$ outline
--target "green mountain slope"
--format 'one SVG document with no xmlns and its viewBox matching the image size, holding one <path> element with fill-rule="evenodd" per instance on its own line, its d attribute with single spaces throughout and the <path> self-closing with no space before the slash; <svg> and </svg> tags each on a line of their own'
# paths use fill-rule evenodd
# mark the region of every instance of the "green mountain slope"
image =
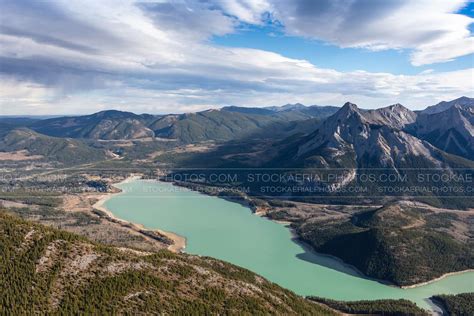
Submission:
<svg viewBox="0 0 474 316">
<path fill-rule="evenodd" d="M 244 113 L 212 110 L 202 112 L 163 117 L 150 124 L 150 128 L 154 130 L 156 136 L 160 137 L 176 139 L 188 143 L 210 140 L 219 141 L 225 141 L 264 132 L 265 128 L 273 127 L 273 129 L 278 129 L 280 124 L 283 124 L 289 120 L 278 116 L 270 115 L 248 114 Z"/>
<path fill-rule="evenodd" d="M 412 316 L 429 316 L 428 312 L 418 307 L 412 302 L 404 299 L 394 300 L 385 300 L 363 301 L 344 302 L 325 299 L 317 297 L 308 297 L 308 299 L 318 302 L 342 312 L 350 314 L 361 315 L 372 315 L 395 316 L 409 315 Z"/>
<path fill-rule="evenodd" d="M 247 270 L 214 259 L 167 252 L 146 253 L 109 247 L 93 243 L 81 237 L 21 220 L 0 212 L 0 312 L 7 314 L 149 314 L 226 314 L 334 315 L 333 313 L 269 282 Z"/>
<path fill-rule="evenodd" d="M 267 115 L 279 117 L 279 118 L 291 121 L 292 120 L 303 120 L 313 118 L 323 119 L 335 113 L 340 108 L 333 106 L 319 106 L 315 105 L 311 106 L 305 106 L 301 104 L 288 104 L 283 106 L 267 107 L 260 108 L 252 107 L 248 107 L 228 106 L 221 109 L 222 111 L 242 113 L 245 114 L 250 114 Z"/>
<path fill-rule="evenodd" d="M 441 306 L 448 315 L 459 316 L 469 316 L 474 315 L 474 293 L 462 293 L 464 294 L 452 295 L 438 295 L 433 297 L 432 299 L 436 304 Z"/>
<path fill-rule="evenodd" d="M 151 116 L 145 115 L 141 116 L 128 112 L 124 112 L 112 110 L 95 113 L 91 115 L 71 117 L 62 117 L 38 121 L 29 127 L 38 132 L 46 135 L 60 137 L 81 138 L 102 139 L 106 140 L 129 139 L 136 139 L 154 136 L 153 133 L 146 125 Z"/>
<path fill-rule="evenodd" d="M 0 141 L 0 151 L 8 152 L 26 150 L 31 155 L 40 155 L 49 161 L 57 161 L 66 164 L 76 164 L 102 160 L 107 157 L 105 152 L 100 149 L 93 148 L 78 140 L 63 138 L 52 137 L 40 134 L 26 128 L 18 128 L 7 133 Z"/>
<path fill-rule="evenodd" d="M 285 129 L 290 128 L 298 121 L 323 118 L 335 112 L 336 107 L 306 107 L 301 108 L 290 108 L 283 110 L 273 110 L 253 108 L 227 107 L 220 110 L 211 110 L 177 115 L 173 114 L 160 116 L 144 114 L 138 115 L 132 113 L 112 110 L 99 112 L 91 115 L 70 117 L 61 117 L 31 122 L 26 126 L 45 135 L 60 137 L 110 140 L 129 139 L 140 139 L 152 137 L 168 138 L 187 143 L 206 141 L 226 141 L 254 135 L 265 136 L 284 133 Z"/>
<path fill-rule="evenodd" d="M 353 265 L 368 276 L 389 281 L 401 286 L 414 284 L 431 280 L 446 273 L 465 270 L 474 268 L 474 251 L 472 238 L 459 237 L 461 227 L 465 221 L 470 221 L 473 217 L 459 211 L 459 216 L 455 213 L 437 213 L 400 205 L 389 205 L 376 210 L 355 214 L 344 220 L 320 220 L 308 221 L 297 228 L 299 236 L 314 247 L 316 251 L 336 256 Z"/>
</svg>

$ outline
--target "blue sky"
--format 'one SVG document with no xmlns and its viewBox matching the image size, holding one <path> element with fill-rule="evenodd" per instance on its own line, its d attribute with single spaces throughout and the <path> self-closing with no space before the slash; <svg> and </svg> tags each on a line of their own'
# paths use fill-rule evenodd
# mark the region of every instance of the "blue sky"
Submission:
<svg viewBox="0 0 474 316">
<path fill-rule="evenodd" d="M 317 40 L 309 39 L 293 36 L 285 36 L 280 29 L 272 26 L 246 26 L 234 33 L 212 38 L 212 42 L 218 45 L 233 47 L 242 47 L 269 50 L 291 58 L 308 60 L 316 66 L 330 68 L 340 71 L 348 71 L 363 70 L 373 72 L 387 72 L 395 74 L 415 74 L 431 69 L 438 72 L 459 70 L 474 66 L 474 56 L 471 54 L 459 57 L 454 60 L 442 63 L 418 66 L 413 66 L 409 59 L 409 49 L 395 49 L 379 51 L 372 51 L 361 48 L 343 48 Z"/>
<path fill-rule="evenodd" d="M 212 42 L 218 45 L 233 47 L 243 47 L 267 50 L 278 53 L 291 58 L 308 60 L 316 66 L 330 68 L 340 71 L 348 71 L 363 70 L 373 72 L 389 72 L 395 74 L 416 74 L 427 70 L 431 70 L 440 72 L 458 70 L 474 67 L 474 54 L 461 56 L 451 61 L 435 64 L 419 66 L 413 66 L 410 62 L 410 49 L 395 49 L 379 51 L 374 51 L 358 48 L 341 48 L 336 45 L 315 39 L 285 35 L 284 26 L 278 23 L 267 22 L 262 25 L 256 25 L 247 24 L 241 25 L 235 33 L 213 37 Z M 474 18 L 474 1 L 465 5 L 458 13 Z M 474 23 L 469 26 L 472 35 L 474 31 Z"/>
<path fill-rule="evenodd" d="M 472 1 L 471 1 L 467 3 L 457 12 L 459 13 L 470 17 L 474 17 L 474 2 Z M 471 25 L 471 31 L 473 26 L 474 25 Z"/>
<path fill-rule="evenodd" d="M 343 105 L 348 100 L 364 108 L 375 108 L 400 102 L 411 109 L 421 109 L 441 101 L 454 99 L 464 95 L 474 97 L 474 2 L 465 0 L 196 0 L 92 0 L 72 1 L 0 0 L 0 114 L 81 114 L 113 109 L 144 113 L 191 112 L 230 105 L 247 106 L 269 106 L 290 103 Z"/>
</svg>

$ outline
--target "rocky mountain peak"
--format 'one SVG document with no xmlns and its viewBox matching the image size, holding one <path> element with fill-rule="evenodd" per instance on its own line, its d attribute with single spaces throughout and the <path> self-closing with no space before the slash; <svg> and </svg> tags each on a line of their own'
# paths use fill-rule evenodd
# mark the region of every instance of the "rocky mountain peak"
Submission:
<svg viewBox="0 0 474 316">
<path fill-rule="evenodd" d="M 135 114 L 130 112 L 129 112 L 114 110 L 105 110 L 90 115 L 90 117 L 98 118 L 103 119 L 118 119 L 135 118 L 139 116 Z"/>
<path fill-rule="evenodd" d="M 353 116 L 357 116 L 361 119 L 360 111 L 356 104 L 350 103 L 351 102 L 346 102 L 335 114 L 328 118 L 328 121 L 332 122 L 331 123 L 335 122 L 339 122 L 339 123 L 344 120 L 346 120 Z"/>
<path fill-rule="evenodd" d="M 297 110 L 301 110 L 307 108 L 306 106 L 300 103 L 291 104 L 290 103 L 280 106 L 275 106 L 265 107 L 264 109 L 270 110 L 276 112 L 293 111 Z"/>
<path fill-rule="evenodd" d="M 306 106 L 300 103 L 296 103 L 294 104 L 286 104 L 280 107 L 285 110 L 290 109 L 294 109 L 303 108 Z"/>
<path fill-rule="evenodd" d="M 388 105 L 388 109 L 389 109 L 393 111 L 402 111 L 409 110 L 401 104 L 399 103 L 397 103 L 389 106 Z"/>
<path fill-rule="evenodd" d="M 465 104 L 471 104 L 471 106 L 474 102 L 474 98 L 471 98 L 464 96 L 460 97 L 460 98 L 453 100 L 457 103 L 462 105 Z"/>
<path fill-rule="evenodd" d="M 413 112 L 401 104 L 399 103 L 397 103 L 386 107 L 383 107 L 375 110 L 373 110 L 378 112 L 395 113 L 402 113 Z"/>
<path fill-rule="evenodd" d="M 364 112 L 364 116 L 370 123 L 378 125 L 384 125 L 388 126 L 392 128 L 401 129 L 410 124 L 415 122 L 417 115 L 412 111 L 402 105 L 398 103 L 390 106 L 374 110 L 369 110 Z"/>
<path fill-rule="evenodd" d="M 341 110 L 350 111 L 358 111 L 358 108 L 356 104 L 350 102 L 346 102 L 341 109 Z"/>
<path fill-rule="evenodd" d="M 415 124 L 410 130 L 418 137 L 426 140 L 435 146 L 449 153 L 464 157 L 472 160 L 474 156 L 474 99 L 463 97 L 452 101 L 441 103 L 424 111 L 419 114 Z"/>
<path fill-rule="evenodd" d="M 425 114 L 433 114 L 443 112 L 456 105 L 461 107 L 465 109 L 470 108 L 474 108 L 474 98 L 471 98 L 464 96 L 457 99 L 450 101 L 444 101 L 432 106 L 427 107 L 427 108 L 420 113 Z"/>
</svg>

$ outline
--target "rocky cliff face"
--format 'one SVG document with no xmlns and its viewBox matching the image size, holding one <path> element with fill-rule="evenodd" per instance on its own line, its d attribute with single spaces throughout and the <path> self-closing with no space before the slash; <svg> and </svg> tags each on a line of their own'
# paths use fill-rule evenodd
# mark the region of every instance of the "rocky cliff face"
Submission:
<svg viewBox="0 0 474 316">
<path fill-rule="evenodd" d="M 442 112 L 429 113 L 433 111 L 423 112 L 419 114 L 415 123 L 409 128 L 413 134 L 429 142 L 435 146 L 446 152 L 474 160 L 474 105 L 455 103 Z"/>
<path fill-rule="evenodd" d="M 316 131 L 305 138 L 298 147 L 296 158 L 307 157 L 320 154 L 328 166 L 331 161 L 337 161 L 339 157 L 354 156 L 353 165 L 371 165 L 375 167 L 395 167 L 403 165 L 410 156 L 422 158 L 431 165 L 435 166 L 441 164 L 436 157 L 436 149 L 427 142 L 419 139 L 402 130 L 406 126 L 413 123 L 416 119 L 416 114 L 398 104 L 382 109 L 366 111 L 360 110 L 355 104 L 346 103 L 339 111 L 322 123 Z"/>
<path fill-rule="evenodd" d="M 367 120 L 373 124 L 377 124 L 386 126 L 398 129 L 402 129 L 406 126 L 415 122 L 416 120 L 417 114 L 400 104 L 395 104 L 390 106 L 374 110 L 369 110 L 364 112 L 364 116 Z"/>
</svg>

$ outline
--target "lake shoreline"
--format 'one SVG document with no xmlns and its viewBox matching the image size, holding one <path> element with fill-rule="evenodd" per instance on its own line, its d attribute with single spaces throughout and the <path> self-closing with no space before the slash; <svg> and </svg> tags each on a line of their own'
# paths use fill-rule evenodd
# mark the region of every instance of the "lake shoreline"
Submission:
<svg viewBox="0 0 474 316">
<path fill-rule="evenodd" d="M 419 306 L 427 310 L 435 311 L 437 307 L 428 298 L 437 294 L 458 294 L 466 291 L 466 281 L 471 279 L 472 274 L 466 279 L 458 278 L 463 292 L 459 292 L 460 288 L 452 287 L 457 281 L 450 282 L 447 290 L 435 291 L 429 288 L 424 293 L 413 292 L 409 289 L 405 290 L 398 286 L 389 284 L 365 276 L 349 266 L 339 258 L 319 253 L 309 248 L 307 244 L 299 238 L 295 238 L 294 224 L 289 227 L 290 222 L 284 220 L 285 216 L 279 216 L 275 219 L 270 218 L 273 205 L 280 206 L 277 202 L 261 200 L 253 201 L 251 197 L 240 199 L 246 196 L 223 196 L 220 190 L 211 189 L 210 194 L 199 194 L 208 192 L 209 188 L 205 189 L 194 184 L 188 185 L 182 183 L 178 184 L 160 179 L 143 179 L 135 178 L 128 181 L 136 180 L 125 187 L 121 186 L 126 196 L 141 197 L 141 188 L 145 185 L 144 195 L 156 199 L 149 203 L 146 201 L 138 206 L 138 201 L 131 200 L 127 205 L 127 198 L 122 202 L 114 199 L 113 209 L 117 208 L 123 216 L 131 221 L 144 222 L 159 228 L 161 223 L 168 223 L 166 227 L 172 231 L 175 227 L 180 227 L 180 231 L 196 239 L 196 243 L 189 249 L 193 254 L 210 255 L 206 247 L 212 246 L 211 251 L 212 257 L 221 259 L 246 268 L 265 276 L 275 282 L 304 296 L 317 294 L 318 296 L 332 298 L 343 301 L 348 301 L 395 298 L 396 299 L 405 298 L 414 302 Z M 277 232 L 274 238 L 281 238 L 278 243 L 262 241 L 270 251 L 269 255 L 257 249 L 253 246 L 241 248 L 248 250 L 249 255 L 255 250 L 255 258 L 261 257 L 261 261 L 253 261 L 249 259 L 234 258 L 233 240 L 240 240 L 241 245 L 253 245 L 263 231 L 271 233 Z M 269 274 L 266 267 L 258 264 L 268 259 L 274 260 L 288 248 L 288 255 L 276 262 L 285 262 L 286 258 L 291 258 L 287 265 L 282 266 L 277 264 L 275 271 L 284 271 L 295 262 L 298 269 L 291 272 L 295 274 L 290 277 L 280 277 L 286 273 Z M 163 219 L 160 213 L 155 216 L 146 211 L 156 204 L 157 199 L 168 197 L 169 192 L 173 193 L 174 198 L 180 200 L 190 195 L 197 199 L 200 195 L 204 202 L 175 201 L 164 208 Z M 192 230 L 196 227 L 208 228 L 209 223 L 202 218 L 215 218 L 216 223 L 221 223 L 217 232 L 225 234 L 221 240 L 220 236 L 214 236 L 210 239 L 202 236 L 201 231 Z M 340 280 L 347 283 L 332 283 L 345 285 L 346 289 L 339 289 L 339 285 L 326 285 L 321 288 L 310 285 L 305 285 L 308 280 L 316 276 L 307 273 L 321 273 L 322 281 L 334 277 L 334 281 Z M 229 210 L 235 210 L 236 214 L 242 214 L 229 223 L 229 218 L 221 214 L 225 211 L 228 204 L 223 201 L 234 202 L 229 204 Z M 128 210 L 132 209 L 137 204 L 137 212 L 143 211 L 149 217 L 137 216 L 126 216 Z M 249 225 L 250 240 L 245 239 L 238 227 L 245 227 L 248 221 L 253 221 Z M 352 284 L 356 286 L 362 285 L 363 293 L 355 294 L 347 290 L 347 284 Z M 188 214 L 185 210 L 194 206 L 201 212 L 197 214 Z M 369 293 L 365 286 L 373 287 L 381 292 Z M 259 219 L 255 222 L 250 219 L 254 216 L 261 217 L 267 217 L 263 220 Z M 313 270 L 313 266 L 320 266 L 329 270 Z M 218 205 L 220 212 L 206 210 L 214 209 L 213 205 Z M 174 225 L 175 221 L 184 221 L 184 226 Z M 257 230 L 253 227 L 253 223 L 263 223 Z M 224 237 L 229 233 L 235 239 L 229 240 Z M 275 221 L 278 225 L 263 224 Z M 265 227 L 272 227 L 268 232 Z M 204 245 L 195 248 L 196 244 Z M 172 217 L 171 223 L 166 222 Z M 241 222 L 240 217 L 246 219 Z M 223 253 L 213 251 L 217 249 Z M 315 257 L 308 252 L 315 253 Z M 298 284 L 293 282 L 299 280 Z M 285 245 L 282 251 L 281 246 Z M 274 255 L 271 251 L 276 251 Z"/>
<path fill-rule="evenodd" d="M 161 235 L 162 235 L 173 242 L 166 248 L 174 253 L 183 252 L 186 246 L 186 238 L 175 233 L 166 231 L 159 229 L 149 229 L 140 224 L 127 221 L 117 217 L 111 211 L 107 209 L 104 205 L 107 201 L 116 195 L 122 193 L 122 190 L 116 187 L 116 185 L 128 183 L 132 181 L 139 180 L 143 179 L 141 175 L 132 175 L 121 181 L 120 182 L 112 183 L 112 186 L 118 190 L 117 192 L 113 192 L 107 193 L 101 196 L 97 202 L 91 207 L 102 212 L 110 219 L 113 221 L 117 221 L 128 226 L 132 226 L 138 230 L 143 230 L 152 232 L 156 232 Z"/>
<path fill-rule="evenodd" d="M 405 289 L 411 289 L 427 285 L 443 279 L 450 276 L 463 274 L 466 273 L 470 272 L 474 272 L 474 269 L 469 269 L 465 270 L 446 273 L 434 279 L 427 281 L 418 283 L 411 285 L 404 286 L 400 286 L 400 288 Z"/>
<path fill-rule="evenodd" d="M 178 181 L 164 181 L 159 179 L 156 181 L 171 183 L 178 186 L 187 188 L 191 190 L 202 194 L 219 198 L 232 202 L 234 202 L 250 209 L 253 214 L 267 219 L 285 226 L 289 229 L 293 237 L 292 239 L 306 250 L 318 255 L 327 257 L 336 260 L 345 266 L 355 271 L 359 277 L 369 280 L 378 282 L 385 285 L 401 289 L 411 289 L 424 286 L 443 279 L 450 276 L 471 272 L 474 272 L 474 269 L 470 269 L 446 273 L 440 276 L 430 280 L 409 285 L 398 285 L 392 282 L 382 279 L 372 278 L 366 275 L 356 267 L 346 262 L 340 258 L 329 254 L 319 253 L 309 244 L 298 235 L 293 227 L 291 227 L 292 223 L 291 221 L 273 219 L 267 215 L 268 208 L 256 205 L 251 197 L 246 194 L 245 196 L 221 196 L 217 194 L 212 194 L 207 190 L 199 190 L 194 188 L 213 188 L 213 186 L 207 186 L 203 184 L 198 184 L 190 182 Z"/>
<path fill-rule="evenodd" d="M 207 190 L 197 190 L 194 188 L 214 188 L 210 186 L 188 182 L 176 181 L 172 182 L 157 180 L 163 182 L 186 188 L 198 193 L 213 197 L 221 198 L 227 201 L 237 203 L 250 209 L 254 215 L 264 218 L 287 227 L 291 234 L 293 242 L 301 246 L 304 250 L 319 256 L 323 256 L 335 260 L 339 263 L 355 272 L 356 276 L 365 279 L 396 288 L 403 288 L 389 281 L 380 279 L 372 278 L 366 275 L 356 267 L 346 262 L 340 258 L 329 254 L 320 253 L 315 250 L 313 246 L 308 243 L 299 236 L 291 225 L 293 224 L 291 221 L 275 219 L 267 216 L 268 211 L 268 207 L 257 206 L 252 197 L 247 195 L 243 196 L 220 196 L 216 194 L 212 194 Z"/>
<path fill-rule="evenodd" d="M 280 223 L 281 223 L 288 227 L 294 237 L 294 241 L 302 246 L 306 250 L 310 251 L 320 256 L 324 256 L 335 260 L 339 262 L 345 266 L 350 268 L 356 272 L 358 277 L 373 281 L 378 282 L 384 285 L 402 289 L 412 289 L 424 286 L 441 280 L 445 278 L 450 276 L 457 275 L 470 272 L 474 272 L 474 269 L 469 269 L 460 271 L 450 272 L 442 275 L 434 279 L 429 280 L 424 282 L 417 283 L 409 285 L 401 286 L 386 280 L 374 278 L 372 278 L 366 275 L 356 267 L 346 262 L 339 257 L 328 254 L 320 253 L 315 250 L 312 246 L 302 239 L 297 235 L 295 229 L 285 224 L 288 222 L 282 221 L 274 221 Z M 267 218 L 271 220 L 270 218 L 266 217 Z"/>
</svg>

